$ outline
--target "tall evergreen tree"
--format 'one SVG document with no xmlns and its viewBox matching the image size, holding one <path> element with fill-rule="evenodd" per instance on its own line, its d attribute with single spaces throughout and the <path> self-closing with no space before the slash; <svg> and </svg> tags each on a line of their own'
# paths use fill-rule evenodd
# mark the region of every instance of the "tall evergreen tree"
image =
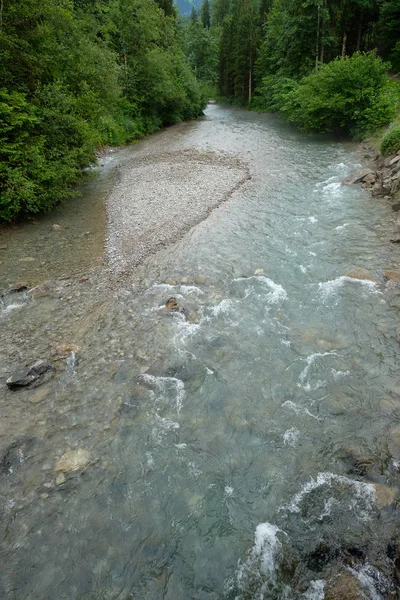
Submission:
<svg viewBox="0 0 400 600">
<path fill-rule="evenodd" d="M 210 28 L 211 23 L 210 14 L 210 9 L 209 0 L 204 0 L 203 4 L 201 5 L 200 12 L 200 16 L 203 27 L 208 28 Z"/>
</svg>

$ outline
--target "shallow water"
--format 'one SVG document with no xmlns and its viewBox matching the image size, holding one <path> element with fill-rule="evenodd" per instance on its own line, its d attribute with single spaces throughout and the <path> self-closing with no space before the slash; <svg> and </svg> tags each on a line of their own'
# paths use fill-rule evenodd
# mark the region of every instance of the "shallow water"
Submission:
<svg viewBox="0 0 400 600">
<path fill-rule="evenodd" d="M 396 598 L 388 545 L 399 538 L 399 516 L 395 503 L 378 509 L 374 482 L 398 490 L 400 452 L 398 358 L 398 290 L 384 283 L 383 270 L 398 265 L 398 248 L 389 243 L 393 219 L 389 205 L 356 186 L 340 186 L 340 181 L 361 162 L 355 145 L 299 133 L 273 116 L 210 105 L 203 119 L 168 129 L 121 153 L 121 160 L 136 153 L 190 149 L 228 153 L 248 163 L 253 178 L 174 246 L 148 259 L 102 300 L 102 274 L 94 274 L 85 293 L 73 282 L 69 307 L 65 289 L 40 299 L 17 298 L 18 310 L 6 308 L 1 319 L 8 337 L 26 328 L 44 353 L 44 338 L 78 343 L 82 350 L 64 360 L 43 399 L 32 402 L 29 392 L 5 392 L 0 404 L 6 412 L 14 404 L 18 419 L 7 416 L 0 491 L 3 506 L 0 596 L 15 600 L 64 599 L 207 600 L 324 598 L 325 581 L 343 569 L 358 579 L 367 599 Z M 84 471 L 67 474 L 65 483 L 55 485 L 54 464 L 68 449 L 88 449 L 91 461 Z M 354 267 L 367 267 L 376 283 L 346 277 Z M 163 305 L 173 295 L 186 310 L 185 314 L 166 314 Z M 108 177 L 104 174 L 86 188 L 89 195 Z"/>
</svg>

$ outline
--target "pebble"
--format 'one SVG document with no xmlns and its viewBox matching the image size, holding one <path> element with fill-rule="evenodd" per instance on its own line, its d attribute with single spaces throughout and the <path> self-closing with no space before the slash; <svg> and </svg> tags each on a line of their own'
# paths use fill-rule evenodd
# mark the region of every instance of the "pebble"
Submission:
<svg viewBox="0 0 400 600">
<path fill-rule="evenodd" d="M 75 450 L 71 450 L 66 452 L 57 463 L 55 467 L 55 471 L 71 472 L 83 469 L 90 461 L 90 455 L 88 451 L 83 449 L 79 449 Z"/>
</svg>

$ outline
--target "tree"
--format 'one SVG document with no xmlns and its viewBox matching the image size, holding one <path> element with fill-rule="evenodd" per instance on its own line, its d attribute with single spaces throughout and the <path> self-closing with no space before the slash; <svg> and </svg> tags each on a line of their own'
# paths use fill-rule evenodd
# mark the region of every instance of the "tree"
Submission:
<svg viewBox="0 0 400 600">
<path fill-rule="evenodd" d="M 209 0 L 204 0 L 203 4 L 201 5 L 200 12 L 200 17 L 202 24 L 204 28 L 210 28 L 211 23 L 210 18 L 210 11 Z"/>
</svg>

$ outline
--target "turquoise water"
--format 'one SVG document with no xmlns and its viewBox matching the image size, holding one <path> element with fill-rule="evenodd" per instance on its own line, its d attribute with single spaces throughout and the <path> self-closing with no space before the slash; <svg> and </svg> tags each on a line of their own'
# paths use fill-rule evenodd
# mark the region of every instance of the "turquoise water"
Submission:
<svg viewBox="0 0 400 600">
<path fill-rule="evenodd" d="M 399 520 L 395 505 L 377 508 L 375 483 L 397 490 L 399 483 L 400 440 L 396 290 L 384 283 L 383 270 L 397 265 L 398 249 L 389 243 L 392 217 L 390 206 L 356 186 L 340 186 L 340 181 L 361 162 L 355 145 L 297 132 L 274 117 L 211 105 L 201 120 L 164 131 L 136 146 L 149 151 L 192 148 L 234 155 L 249 165 L 252 178 L 204 221 L 168 250 L 151 257 L 116 288 L 78 342 L 83 349 L 78 361 L 70 357 L 69 367 L 50 383 L 50 394 L 41 406 L 42 426 L 28 435 L 17 467 L 3 473 L 1 495 L 3 504 L 1 597 L 21 600 L 89 598 L 153 600 L 270 599 L 324 598 L 325 581 L 344 569 L 359 581 L 366 598 L 389 598 L 394 570 L 386 549 L 397 536 Z M 92 461 L 83 472 L 69 474 L 63 485 L 54 485 L 54 462 L 68 449 L 88 449 Z M 7 315 L 8 328 L 16 318 L 29 323 L 37 314 L 58 306 L 56 299 L 27 305 Z M 170 295 L 187 311 L 168 315 L 163 307 Z M 367 268 L 374 282 L 346 276 L 355 267 Z"/>
</svg>

